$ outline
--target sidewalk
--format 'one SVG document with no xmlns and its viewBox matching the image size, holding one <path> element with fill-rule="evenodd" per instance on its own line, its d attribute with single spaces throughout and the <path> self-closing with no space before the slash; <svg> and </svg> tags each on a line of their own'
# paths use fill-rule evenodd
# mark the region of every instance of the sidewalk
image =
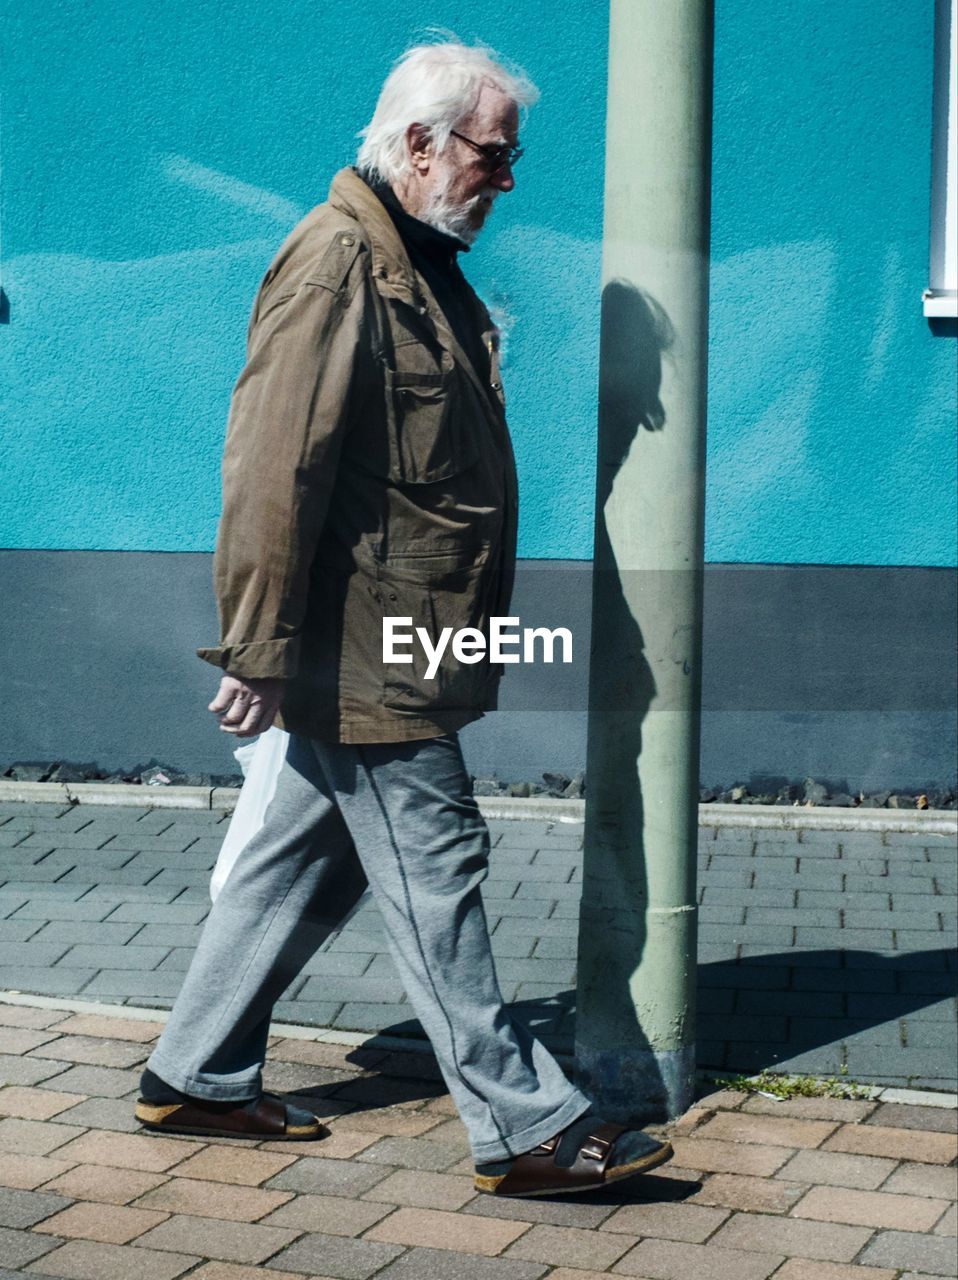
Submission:
<svg viewBox="0 0 958 1280">
<path fill-rule="evenodd" d="M 700 831 L 699 1065 L 721 1072 L 754 1072 L 766 1067 L 827 1075 L 843 1071 L 863 1082 L 954 1090 L 958 1085 L 956 1015 L 956 845 L 953 836 L 872 831 L 784 830 L 721 827 Z M 0 989 L 161 1008 L 172 1005 L 209 906 L 208 881 L 229 816 L 220 811 L 77 805 L 9 803 L 0 807 Z M 582 826 L 561 822 L 491 821 L 494 848 L 484 893 L 502 990 L 519 1015 L 554 1049 L 572 1050 L 575 964 Z M 391 960 L 376 908 L 366 899 L 345 927 L 313 958 L 276 1008 L 279 1021 L 398 1035 L 420 1035 Z"/>
<path fill-rule="evenodd" d="M 36 1275 L 85 1280 L 243 1280 L 324 1277 L 334 1280 L 598 1280 L 600 1274 L 662 1280 L 917 1280 L 956 1275 L 956 1109 L 811 1098 L 783 1102 L 727 1091 L 709 1094 L 671 1129 L 675 1162 L 616 1189 L 563 1200 L 510 1201 L 475 1195 L 464 1130 L 427 1054 L 344 1048 L 303 1039 L 272 1039 L 266 1085 L 308 1102 L 328 1122 L 332 1136 L 316 1143 L 214 1142 L 138 1133 L 131 1112 L 139 1071 L 161 1026 L 148 1021 L 0 1004 L 0 1062 L 9 1084 L 0 1093 L 0 1213 L 0 1278 Z"/>
</svg>

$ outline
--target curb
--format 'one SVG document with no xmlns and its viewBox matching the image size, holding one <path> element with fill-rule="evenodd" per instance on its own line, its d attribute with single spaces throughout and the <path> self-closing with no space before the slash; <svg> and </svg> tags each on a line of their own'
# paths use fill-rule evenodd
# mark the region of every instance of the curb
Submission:
<svg viewBox="0 0 958 1280">
<path fill-rule="evenodd" d="M 895 832 L 907 834 L 958 835 L 958 812 L 931 810 L 890 810 L 800 806 L 749 806 L 711 803 L 698 806 L 699 827 L 724 828 L 834 830 Z M 231 812 L 236 804 L 240 789 L 131 784 L 67 783 L 37 783 L 0 779 L 0 802 L 22 802 L 72 804 L 82 803 L 117 806 L 143 804 L 153 808 L 181 808 Z M 585 816 L 585 800 L 542 797 L 476 797 L 479 808 L 486 820 L 527 820 L 581 823 Z"/>
<path fill-rule="evenodd" d="M 421 1038 L 388 1036 L 380 1033 L 367 1033 L 329 1030 L 325 1028 L 273 1022 L 269 1034 L 289 1039 L 313 1041 L 357 1048 L 378 1048 L 392 1052 L 432 1053 L 430 1042 Z M 0 1005 L 5 1004 L 57 1010 L 121 1019 L 165 1023 L 170 1016 L 167 1010 L 29 995 L 14 991 L 0 990 Z M 935 1107 L 945 1109 L 958 1109 L 958 1094 L 945 1091 L 918 1090 L 892 1086 L 862 1086 L 868 1089 L 871 1099 L 882 1102 Z M 703 1083 L 713 1082 L 716 1073 L 714 1069 L 696 1071 L 696 1078 Z M 553 1056 L 563 1065 L 572 1066 L 575 1060 L 572 1055 L 553 1052 Z"/>
</svg>

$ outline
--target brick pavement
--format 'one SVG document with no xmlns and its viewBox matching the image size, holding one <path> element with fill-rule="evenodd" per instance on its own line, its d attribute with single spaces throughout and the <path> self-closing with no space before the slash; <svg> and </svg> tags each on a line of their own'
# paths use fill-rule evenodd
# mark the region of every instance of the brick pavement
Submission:
<svg viewBox="0 0 958 1280">
<path fill-rule="evenodd" d="M 767 1067 L 829 1075 L 846 1067 L 850 1077 L 876 1083 L 955 1089 L 958 1048 L 955 1001 L 956 890 L 955 839 L 939 835 L 811 830 L 725 829 L 700 829 L 699 1063 L 729 1073 Z M 9 803 L 0 805 L 0 989 L 162 1008 L 172 1005 L 208 907 L 208 878 L 229 816 L 219 812 L 113 806 Z M 517 1014 L 557 1050 L 572 1047 L 576 933 L 581 877 L 581 825 L 557 822 L 503 821 L 490 823 L 494 845 L 484 895 L 503 992 Z M 276 1006 L 280 1020 L 359 1031 L 420 1034 L 389 955 L 377 909 L 366 898 L 345 927 L 326 942 Z"/>
<path fill-rule="evenodd" d="M 956 1276 L 957 1112 L 954 1107 L 813 1098 L 779 1101 L 729 1090 L 707 1093 L 669 1131 L 677 1154 L 670 1165 L 618 1187 L 573 1198 L 501 1201 L 474 1193 L 465 1133 L 428 1055 L 281 1037 L 272 1038 L 266 1084 L 312 1106 L 329 1124 L 330 1137 L 311 1143 L 220 1142 L 145 1133 L 131 1117 L 137 1070 L 160 1030 L 160 1023 L 0 1003 L 0 1025 L 9 1061 L 40 1067 L 33 1083 L 0 1087 L 0 1280 L 17 1275 L 87 1280 L 252 1280 L 260 1276 L 282 1280 L 594 1280 L 603 1275 L 662 1280 L 922 1280 Z M 76 1064 L 126 1074 L 129 1089 L 118 1097 L 109 1076 L 92 1074 L 76 1089 Z"/>
</svg>

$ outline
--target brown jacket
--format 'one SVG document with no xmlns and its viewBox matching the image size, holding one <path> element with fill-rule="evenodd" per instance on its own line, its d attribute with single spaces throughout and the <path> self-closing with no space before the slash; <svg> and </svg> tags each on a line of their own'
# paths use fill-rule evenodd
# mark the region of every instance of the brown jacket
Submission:
<svg viewBox="0 0 958 1280">
<path fill-rule="evenodd" d="M 436 643 L 442 626 L 487 628 L 488 617 L 507 614 L 515 565 L 517 486 L 498 369 L 497 332 L 474 293 L 475 317 L 490 355 L 492 395 L 459 345 L 421 275 L 415 271 L 387 210 L 353 169 L 342 169 L 333 180 L 328 201 L 306 216 L 282 245 L 257 294 L 248 333 L 248 360 L 233 393 L 223 466 L 223 508 L 213 567 L 222 638 L 219 648 L 198 649 L 200 657 L 240 677 L 282 677 L 289 680 L 277 724 L 293 732 L 349 743 L 405 741 L 450 732 L 495 707 L 500 665 L 459 664 L 448 649 L 434 680 L 425 680 L 426 658 L 418 642 L 412 646 L 413 665 L 383 665 L 383 616 L 411 617 Z"/>
</svg>

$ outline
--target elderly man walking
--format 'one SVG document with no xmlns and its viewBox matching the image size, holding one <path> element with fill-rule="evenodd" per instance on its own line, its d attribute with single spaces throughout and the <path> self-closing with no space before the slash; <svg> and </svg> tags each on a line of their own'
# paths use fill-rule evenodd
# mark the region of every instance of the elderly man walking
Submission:
<svg viewBox="0 0 958 1280">
<path fill-rule="evenodd" d="M 200 655 L 226 671 L 213 704 L 225 731 L 244 738 L 277 723 L 290 732 L 289 747 L 263 826 L 242 850 L 211 911 L 171 1017 L 145 1069 L 135 1115 L 152 1130 L 215 1136 L 314 1140 L 325 1132 L 316 1117 L 261 1090 L 272 1005 L 369 885 L 379 907 L 396 964 L 469 1134 L 480 1192 L 531 1196 L 581 1190 L 646 1170 L 670 1157 L 671 1149 L 636 1130 L 602 1122 L 545 1048 L 503 1007 L 479 889 L 488 869 L 489 839 L 465 770 L 456 731 L 496 705 L 497 665 L 445 656 L 431 680 L 422 654 L 402 666 L 383 664 L 383 618 L 401 616 L 436 637 L 443 626 L 483 628 L 509 611 L 516 547 L 516 480 L 499 373 L 496 330 L 456 259 L 475 238 L 499 196 L 513 188 L 520 112 L 538 96 L 524 75 L 503 68 L 486 50 L 447 42 L 408 50 L 387 78 L 354 167 L 336 174 L 328 198 L 294 229 L 267 272 L 252 310 L 246 365 L 233 394 L 224 463 L 224 505 L 214 569 L 223 640 Z"/>
</svg>

